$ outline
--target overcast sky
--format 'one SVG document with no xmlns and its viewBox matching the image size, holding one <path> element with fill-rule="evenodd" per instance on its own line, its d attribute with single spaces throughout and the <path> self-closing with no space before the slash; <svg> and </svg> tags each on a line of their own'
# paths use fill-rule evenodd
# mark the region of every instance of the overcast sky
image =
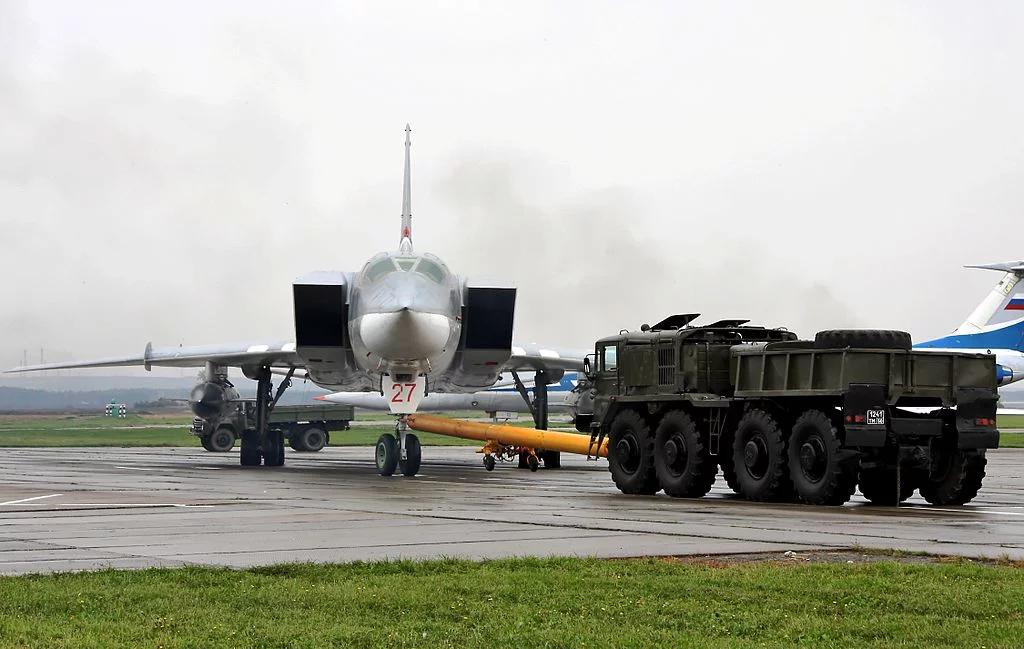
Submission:
<svg viewBox="0 0 1024 649">
<path fill-rule="evenodd" d="M 372 253 L 398 245 L 404 125 L 412 123 L 414 241 L 444 258 L 456 273 L 514 279 L 519 289 L 515 336 L 520 339 L 585 348 L 597 337 L 679 312 L 703 312 L 708 318 L 742 317 L 806 335 L 827 327 L 902 328 L 921 340 L 955 329 L 999 276 L 961 268 L 965 264 L 1024 258 L 1024 118 L 1020 64 L 1024 59 L 1024 4 L 1016 2 L 407 2 L 106 2 L 0 1 L 0 366 L 37 360 L 42 346 L 49 361 L 141 352 L 149 339 L 157 346 L 292 338 L 291 280 L 312 269 L 357 270 Z"/>
</svg>

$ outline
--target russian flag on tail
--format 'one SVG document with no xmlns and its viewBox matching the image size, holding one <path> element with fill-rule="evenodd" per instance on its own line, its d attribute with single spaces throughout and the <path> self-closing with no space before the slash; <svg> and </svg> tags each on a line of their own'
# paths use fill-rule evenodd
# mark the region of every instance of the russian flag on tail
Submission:
<svg viewBox="0 0 1024 649">
<path fill-rule="evenodd" d="M 1024 311 L 1024 297 L 1012 297 L 1006 306 L 1004 310 L 1017 311 Z"/>
</svg>

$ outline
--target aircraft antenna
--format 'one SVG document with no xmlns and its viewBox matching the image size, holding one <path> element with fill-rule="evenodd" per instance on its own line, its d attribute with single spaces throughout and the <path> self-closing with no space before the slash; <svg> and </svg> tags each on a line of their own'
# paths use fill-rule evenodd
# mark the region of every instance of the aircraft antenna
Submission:
<svg viewBox="0 0 1024 649">
<path fill-rule="evenodd" d="M 411 158 L 410 154 L 411 144 L 411 128 L 408 123 L 406 127 L 404 181 L 403 191 L 402 214 L 402 227 L 400 243 L 400 251 L 404 253 L 412 253 L 412 225 L 411 202 Z"/>
</svg>

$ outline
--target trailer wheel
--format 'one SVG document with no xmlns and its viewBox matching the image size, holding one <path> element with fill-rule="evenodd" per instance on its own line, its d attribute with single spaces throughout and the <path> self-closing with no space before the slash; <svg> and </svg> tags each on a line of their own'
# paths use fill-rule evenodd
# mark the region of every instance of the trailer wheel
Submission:
<svg viewBox="0 0 1024 649">
<path fill-rule="evenodd" d="M 524 469 L 528 468 L 528 462 L 529 452 L 525 450 L 520 450 L 518 454 L 518 468 Z"/>
<path fill-rule="evenodd" d="M 789 473 L 796 495 L 804 502 L 817 505 L 841 505 L 848 501 L 856 489 L 856 474 L 843 456 L 836 429 L 828 416 L 818 410 L 808 410 L 798 417 L 792 429 L 788 444 L 788 455 Z"/>
<path fill-rule="evenodd" d="M 791 488 L 787 467 L 786 441 L 775 420 L 766 412 L 756 409 L 747 412 L 741 419 L 736 430 L 733 445 L 733 460 L 741 493 L 749 500 L 758 501 L 765 501 L 787 494 Z"/>
<path fill-rule="evenodd" d="M 880 468 L 862 469 L 859 478 L 859 488 L 862 495 L 873 504 L 878 505 L 893 506 L 910 498 L 916 488 L 916 472 L 910 469 L 900 468 L 899 494 L 897 499 L 896 486 L 896 468 Z"/>
<path fill-rule="evenodd" d="M 609 467 L 614 483 L 623 493 L 653 495 L 659 490 L 658 478 L 654 468 L 654 440 L 646 423 L 636 410 L 623 410 L 612 421 L 609 431 Z"/>
<path fill-rule="evenodd" d="M 909 350 L 912 346 L 912 341 L 909 333 L 896 330 L 841 329 L 839 330 L 826 330 L 816 333 L 814 341 L 814 347 L 820 349 L 848 348 L 886 349 Z"/>
<path fill-rule="evenodd" d="M 421 464 L 421 446 L 418 438 L 415 434 L 406 433 L 406 459 L 398 461 L 400 471 L 403 475 L 408 477 L 415 476 L 419 471 Z"/>
<path fill-rule="evenodd" d="M 228 426 L 220 426 L 210 435 L 207 450 L 214 452 L 228 452 L 234 447 L 235 441 L 235 437 L 233 429 Z"/>
<path fill-rule="evenodd" d="M 717 465 L 708 454 L 707 449 L 701 442 L 696 426 L 690 416 L 681 410 L 674 410 L 664 415 L 655 432 L 655 445 L 654 466 L 661 486 L 668 496 L 698 498 L 704 496 L 712 488 L 717 470 Z"/>
<path fill-rule="evenodd" d="M 528 467 L 531 472 L 535 472 L 538 470 L 540 461 L 536 454 L 530 454 L 527 459 Z"/>
<path fill-rule="evenodd" d="M 315 426 L 311 426 L 297 433 L 292 436 L 293 448 L 299 451 L 310 452 L 318 452 L 326 445 L 326 434 L 323 429 Z"/>
<path fill-rule="evenodd" d="M 378 472 L 381 476 L 389 476 L 393 475 L 398 464 L 399 454 L 398 443 L 393 434 L 385 433 L 378 438 L 375 448 L 375 461 Z"/>
<path fill-rule="evenodd" d="M 925 476 L 920 485 L 921 494 L 931 505 L 962 505 L 972 500 L 981 488 L 987 462 L 984 450 L 971 451 L 955 450 L 934 451 L 932 470 Z"/>
</svg>

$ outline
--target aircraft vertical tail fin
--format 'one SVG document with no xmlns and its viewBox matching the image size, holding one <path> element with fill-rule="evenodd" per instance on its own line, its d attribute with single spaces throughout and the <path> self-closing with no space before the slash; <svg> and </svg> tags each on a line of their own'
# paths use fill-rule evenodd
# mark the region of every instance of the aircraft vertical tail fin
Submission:
<svg viewBox="0 0 1024 649">
<path fill-rule="evenodd" d="M 970 265 L 965 267 L 1001 271 L 1005 273 L 996 285 L 961 325 L 955 330 L 954 334 L 969 334 L 981 331 L 1003 310 L 1019 310 L 1024 316 L 1024 301 L 1013 297 L 1014 289 L 1024 277 L 1024 261 L 1007 262 L 979 265 Z"/>
<path fill-rule="evenodd" d="M 406 127 L 404 179 L 403 192 L 401 233 L 400 244 L 400 251 L 404 253 L 411 253 L 413 249 L 412 238 L 411 190 L 411 158 L 410 154 L 411 144 L 411 129 L 408 123 Z"/>
</svg>

